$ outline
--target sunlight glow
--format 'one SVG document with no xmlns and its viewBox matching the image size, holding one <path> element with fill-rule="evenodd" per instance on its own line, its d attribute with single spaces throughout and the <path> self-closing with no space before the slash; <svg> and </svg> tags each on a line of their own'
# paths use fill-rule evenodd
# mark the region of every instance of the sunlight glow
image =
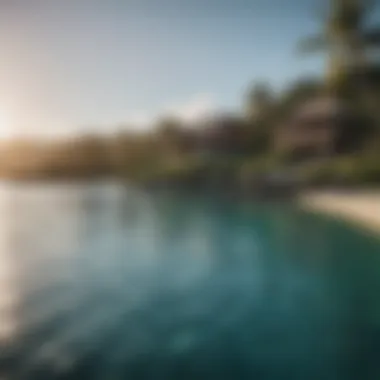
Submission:
<svg viewBox="0 0 380 380">
<path fill-rule="evenodd" d="M 11 123 L 8 116 L 3 110 L 4 109 L 0 109 L 0 139 L 7 139 L 11 137 L 12 135 L 12 130 Z"/>
</svg>

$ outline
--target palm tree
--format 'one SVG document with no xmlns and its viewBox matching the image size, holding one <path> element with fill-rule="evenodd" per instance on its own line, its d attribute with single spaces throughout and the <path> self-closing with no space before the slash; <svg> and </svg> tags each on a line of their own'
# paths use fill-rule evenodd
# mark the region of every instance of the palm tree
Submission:
<svg viewBox="0 0 380 380">
<path fill-rule="evenodd" d="M 344 82 L 348 75 L 360 73 L 359 77 L 366 73 L 371 64 L 368 53 L 372 50 L 380 47 L 380 28 L 368 28 L 368 18 L 375 4 L 375 0 L 331 0 L 329 10 L 329 15 L 325 23 L 324 31 L 319 35 L 302 41 L 299 48 L 303 52 L 313 52 L 323 50 L 328 51 L 329 59 L 327 64 L 326 77 L 328 88 L 337 89 Z"/>
<path fill-rule="evenodd" d="M 260 82 L 255 84 L 249 91 L 246 98 L 246 115 L 249 120 L 255 120 L 266 113 L 270 110 L 274 103 L 274 95 L 272 90 L 268 84 L 264 82 Z"/>
</svg>

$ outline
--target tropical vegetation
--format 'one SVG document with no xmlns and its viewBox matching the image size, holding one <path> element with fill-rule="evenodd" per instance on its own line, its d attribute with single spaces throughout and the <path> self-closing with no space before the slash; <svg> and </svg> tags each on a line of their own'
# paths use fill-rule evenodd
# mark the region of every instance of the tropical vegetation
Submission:
<svg viewBox="0 0 380 380">
<path fill-rule="evenodd" d="M 302 40 L 298 49 L 307 53 L 324 50 L 327 56 L 325 78 L 303 78 L 291 84 L 280 94 L 276 94 L 268 83 L 258 83 L 249 90 L 244 100 L 244 112 L 236 115 L 221 115 L 215 119 L 205 120 L 195 125 L 187 125 L 172 117 L 159 120 L 151 131 L 146 133 L 134 133 L 126 127 L 125 132 L 112 136 L 83 136 L 62 141 L 44 143 L 33 141 L 15 141 L 5 144 L 0 150 L 1 158 L 0 175 L 20 179 L 97 178 L 101 176 L 111 176 L 154 186 L 161 184 L 181 185 L 185 188 L 218 186 L 223 188 L 236 186 L 246 179 L 289 170 L 306 184 L 316 185 L 337 183 L 356 184 L 380 182 L 380 66 L 376 58 L 380 43 L 380 29 L 369 21 L 374 2 L 369 0 L 331 0 L 320 35 Z M 279 151 L 274 143 L 278 135 L 279 125 L 286 129 L 286 123 L 306 102 L 319 97 L 337 98 L 349 109 L 352 122 L 346 124 L 345 129 L 341 131 L 344 148 L 321 159 L 310 154 L 309 158 L 295 159 L 291 151 Z"/>
</svg>

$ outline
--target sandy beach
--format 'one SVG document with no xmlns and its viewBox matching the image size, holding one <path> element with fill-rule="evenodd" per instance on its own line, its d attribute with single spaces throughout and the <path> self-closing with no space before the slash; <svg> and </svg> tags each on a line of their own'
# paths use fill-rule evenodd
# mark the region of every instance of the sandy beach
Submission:
<svg viewBox="0 0 380 380">
<path fill-rule="evenodd" d="M 302 207 L 313 211 L 326 213 L 334 217 L 340 218 L 356 224 L 367 229 L 380 234 L 380 190 L 361 190 L 348 192 L 342 191 L 319 191 L 311 192 L 301 195 L 299 200 Z"/>
</svg>

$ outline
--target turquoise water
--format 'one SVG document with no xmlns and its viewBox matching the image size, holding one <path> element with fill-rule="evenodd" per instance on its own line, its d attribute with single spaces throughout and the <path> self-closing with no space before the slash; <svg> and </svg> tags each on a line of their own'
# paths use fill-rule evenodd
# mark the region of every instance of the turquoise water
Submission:
<svg viewBox="0 0 380 380">
<path fill-rule="evenodd" d="M 253 203 L 207 197 L 152 195 L 112 184 L 62 185 L 4 185 L 0 190 L 0 337 L 1 341 L 0 366 L 2 379 L 216 379 L 311 380 L 315 379 L 360 380 L 380 378 L 380 240 L 339 222 L 320 216 L 305 213 L 290 205 Z"/>
</svg>

